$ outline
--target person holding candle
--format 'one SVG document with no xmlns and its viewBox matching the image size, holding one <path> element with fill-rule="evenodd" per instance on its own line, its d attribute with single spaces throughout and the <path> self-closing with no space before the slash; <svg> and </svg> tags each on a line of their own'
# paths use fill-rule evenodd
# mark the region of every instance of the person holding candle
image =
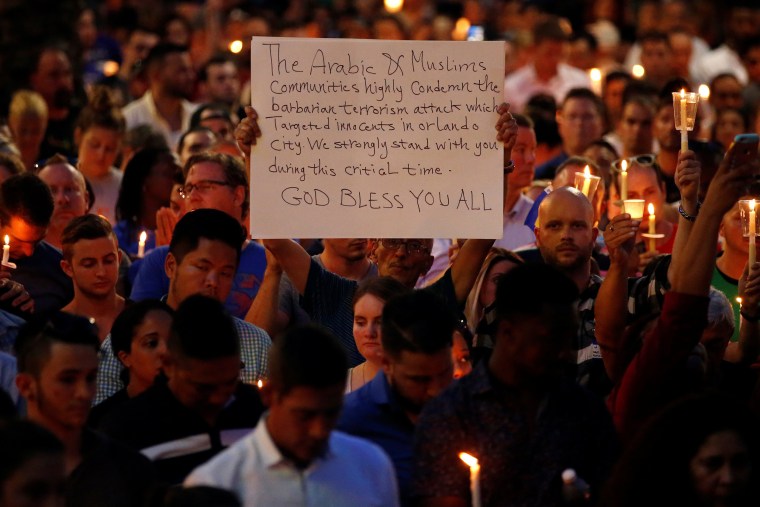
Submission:
<svg viewBox="0 0 760 507">
<path fill-rule="evenodd" d="M 34 301 L 35 313 L 46 313 L 60 309 L 73 298 L 73 288 L 71 280 L 62 270 L 60 266 L 62 255 L 58 250 L 43 240 L 54 209 L 54 202 L 49 188 L 39 177 L 30 173 L 23 173 L 7 179 L 0 187 L 0 238 L 9 237 L 9 260 L 16 264 L 16 268 L 11 270 L 4 268 L 0 270 L 5 278 L 9 278 L 22 285 Z"/>
<path fill-rule="evenodd" d="M 176 173 L 181 171 L 175 156 L 168 149 L 146 148 L 137 152 L 130 160 L 125 170 L 116 205 L 116 214 L 118 221 L 114 227 L 121 249 L 134 258 L 142 258 L 145 253 L 155 248 L 155 231 L 157 227 L 157 211 L 164 207 L 168 207 Z M 142 256 L 138 255 L 140 234 L 146 232 Z"/>
<path fill-rule="evenodd" d="M 97 326 L 99 339 L 102 342 L 110 332 L 113 322 L 125 307 L 125 299 L 116 293 L 116 287 L 121 253 L 118 247 L 115 235 L 108 221 L 98 215 L 88 214 L 73 219 L 65 229 L 62 238 L 63 259 L 60 264 L 64 272 L 72 279 L 74 288 L 74 298 L 61 310 L 86 317 Z"/>
<path fill-rule="evenodd" d="M 483 505 L 561 505 L 561 473 L 571 467 L 591 485 L 592 491 L 598 491 L 617 456 L 618 443 L 611 419 L 601 399 L 588 393 L 565 375 L 578 325 L 578 290 L 575 283 L 559 270 L 544 264 L 528 264 L 514 268 L 498 281 L 496 298 L 497 334 L 491 359 L 477 364 L 472 373 L 449 386 L 442 394 L 428 402 L 422 412 L 415 431 L 415 466 L 413 470 L 411 495 L 422 506 L 470 506 L 470 470 L 460 461 L 459 453 L 464 451 L 478 458 L 480 466 L 480 482 Z"/>
</svg>

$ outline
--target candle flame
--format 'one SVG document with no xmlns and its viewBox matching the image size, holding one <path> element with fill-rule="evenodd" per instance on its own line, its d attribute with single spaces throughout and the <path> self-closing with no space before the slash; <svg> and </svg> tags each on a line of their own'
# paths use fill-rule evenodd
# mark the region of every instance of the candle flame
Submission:
<svg viewBox="0 0 760 507">
<path fill-rule="evenodd" d="M 683 87 L 680 92 L 681 99 L 683 100 L 685 97 L 685 90 Z"/>
<path fill-rule="evenodd" d="M 749 206 L 750 210 L 754 210 L 756 205 L 756 203 L 755 199 L 751 199 L 748 204 L 749 204 Z"/>
<path fill-rule="evenodd" d="M 229 47 L 230 52 L 234 53 L 236 54 L 241 52 L 243 48 L 243 42 L 240 40 L 235 40 L 230 42 Z"/>
<path fill-rule="evenodd" d="M 597 68 L 591 68 L 589 71 L 589 75 L 591 80 L 596 82 L 601 81 L 602 77 L 601 70 Z"/>
<path fill-rule="evenodd" d="M 260 378 L 257 382 L 257 386 L 259 390 L 260 389 L 263 387 L 263 382 Z"/>
<path fill-rule="evenodd" d="M 647 207 L 648 213 L 650 215 L 654 215 L 654 208 L 653 203 L 649 203 Z"/>
<path fill-rule="evenodd" d="M 737 303 L 741 306 L 743 299 L 742 301 L 742 297 L 736 297 L 735 299 Z"/>
<path fill-rule="evenodd" d="M 468 31 L 471 25 L 470 21 L 466 17 L 461 17 L 456 21 L 455 26 L 452 32 L 452 38 L 455 40 L 465 40 Z"/>
<path fill-rule="evenodd" d="M 585 178 L 589 178 L 590 174 L 590 169 L 588 165 L 586 165 L 584 169 L 584 176 Z"/>
<path fill-rule="evenodd" d="M 10 241 L 9 239 L 9 235 L 5 235 L 4 237 L 4 241 L 5 245 L 9 245 Z"/>
<path fill-rule="evenodd" d="M 701 99 L 709 99 L 710 95 L 710 90 L 709 86 L 705 84 L 701 84 L 698 89 L 698 93 L 699 93 Z"/>
<path fill-rule="evenodd" d="M 146 231 L 142 231 L 139 238 L 140 243 L 145 243 L 147 239 L 147 235 Z"/>
<path fill-rule="evenodd" d="M 460 452 L 459 454 L 459 458 L 464 462 L 471 468 L 476 467 L 480 464 L 479 463 L 478 459 L 473 456 L 469 454 L 464 452 Z"/>
<path fill-rule="evenodd" d="M 632 66 L 632 74 L 635 78 L 640 79 L 645 76 L 645 71 L 644 67 L 638 64 Z"/>
<path fill-rule="evenodd" d="M 623 159 L 621 163 L 621 170 L 624 174 L 627 170 L 627 164 L 628 166 L 627 160 Z"/>
<path fill-rule="evenodd" d="M 392 13 L 396 13 L 402 10 L 403 6 L 403 0 L 384 0 L 384 6 L 387 12 Z"/>
</svg>

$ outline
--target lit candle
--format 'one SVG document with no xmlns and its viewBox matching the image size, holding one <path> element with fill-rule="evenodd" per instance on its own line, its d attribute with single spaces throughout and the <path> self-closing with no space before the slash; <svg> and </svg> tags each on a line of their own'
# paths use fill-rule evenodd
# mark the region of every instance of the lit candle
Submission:
<svg viewBox="0 0 760 507">
<path fill-rule="evenodd" d="M 681 152 L 685 152 L 688 148 L 688 142 L 687 119 L 687 103 L 685 95 L 685 90 L 682 88 L 680 92 L 680 116 L 681 120 L 680 124 L 681 138 Z"/>
<path fill-rule="evenodd" d="M 3 252 L 2 261 L 2 265 L 7 265 L 9 261 L 9 253 L 10 249 L 9 242 L 10 240 L 8 235 L 5 235 L 4 239 Z"/>
<path fill-rule="evenodd" d="M 624 201 L 628 199 L 627 192 L 627 160 L 622 160 L 621 164 L 620 187 L 620 200 Z"/>
<path fill-rule="evenodd" d="M 649 213 L 648 224 L 648 231 L 649 235 L 654 236 L 656 233 L 656 218 L 653 204 L 649 203 L 647 208 Z M 656 238 L 650 236 L 649 241 L 649 251 L 654 251 L 656 248 Z"/>
<path fill-rule="evenodd" d="M 756 203 L 754 199 L 749 201 L 749 209 L 750 207 L 749 216 L 749 264 L 750 268 L 755 263 L 756 259 L 756 216 L 755 205 Z"/>
<path fill-rule="evenodd" d="M 461 452 L 458 457 L 470 467 L 470 479 L 471 495 L 472 499 L 471 503 L 472 507 L 481 507 L 480 475 L 480 466 L 477 458 L 467 453 Z"/>
<path fill-rule="evenodd" d="M 602 74 L 600 69 L 596 68 L 591 68 L 589 71 L 589 75 L 592 85 L 592 89 L 596 95 L 601 96 L 602 92 L 602 88 L 601 84 L 602 80 Z"/>
<path fill-rule="evenodd" d="M 263 381 L 260 379 L 259 379 L 256 384 L 258 389 L 262 389 L 263 385 Z"/>
<path fill-rule="evenodd" d="M 147 237 L 147 233 L 144 231 L 142 231 L 139 238 L 138 250 L 137 257 L 139 258 L 143 258 L 145 254 L 145 245 Z"/>
<path fill-rule="evenodd" d="M 392 13 L 397 13 L 402 10 L 403 6 L 403 0 L 384 0 L 384 6 L 387 12 Z"/>
<path fill-rule="evenodd" d="M 591 182 L 590 177 L 590 170 L 588 165 L 586 165 L 584 169 L 584 181 L 582 189 L 582 193 L 588 197 L 589 196 L 590 182 Z"/>
</svg>

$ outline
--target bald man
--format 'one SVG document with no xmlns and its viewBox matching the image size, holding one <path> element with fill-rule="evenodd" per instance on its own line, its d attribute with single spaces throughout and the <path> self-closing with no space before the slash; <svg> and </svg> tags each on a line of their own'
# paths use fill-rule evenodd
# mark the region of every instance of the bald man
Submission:
<svg viewBox="0 0 760 507">
<path fill-rule="evenodd" d="M 594 304 L 602 279 L 591 272 L 591 258 L 598 232 L 595 226 L 594 210 L 588 199 L 579 191 L 573 187 L 562 187 L 553 191 L 543 200 L 539 209 L 539 226 L 535 228 L 536 242 L 544 262 L 558 269 L 574 282 L 580 293 L 578 309 L 581 323 L 573 347 L 576 356 L 574 370 L 576 381 L 602 396 L 607 395 L 611 387 L 611 383 L 605 371 L 600 349 L 595 337 Z"/>
<path fill-rule="evenodd" d="M 54 199 L 54 210 L 44 240 L 59 249 L 61 249 L 61 236 L 64 229 L 73 218 L 84 215 L 87 211 L 88 193 L 83 175 L 62 156 L 56 155 L 46 161 L 44 167 L 39 171 L 38 175 L 50 189 Z"/>
</svg>

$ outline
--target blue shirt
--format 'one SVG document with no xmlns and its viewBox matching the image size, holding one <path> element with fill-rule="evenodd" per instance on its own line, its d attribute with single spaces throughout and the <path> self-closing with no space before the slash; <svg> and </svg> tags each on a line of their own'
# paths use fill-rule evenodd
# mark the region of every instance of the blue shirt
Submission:
<svg viewBox="0 0 760 507">
<path fill-rule="evenodd" d="M 408 495 L 414 459 L 413 447 L 415 426 L 409 419 L 392 390 L 383 371 L 380 371 L 370 382 L 345 397 L 342 415 L 338 425 L 339 430 L 370 441 L 381 447 L 391 459 L 395 468 L 402 504 L 408 504 Z"/>
<path fill-rule="evenodd" d="M 264 247 L 253 241 L 248 241 L 243 248 L 232 288 L 225 302 L 225 307 L 233 316 L 244 319 L 260 287 L 266 267 L 266 256 Z M 166 258 L 169 252 L 169 246 L 161 246 L 147 253 L 140 263 L 133 285 L 130 298 L 134 301 L 139 301 L 147 299 L 159 299 L 169 292 L 169 281 L 164 268 Z"/>
</svg>

